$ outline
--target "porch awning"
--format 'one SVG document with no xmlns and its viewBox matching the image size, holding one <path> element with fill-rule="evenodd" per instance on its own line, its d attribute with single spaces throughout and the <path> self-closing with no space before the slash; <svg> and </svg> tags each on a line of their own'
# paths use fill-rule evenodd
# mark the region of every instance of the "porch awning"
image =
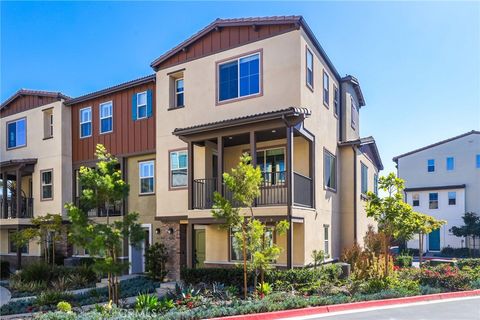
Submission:
<svg viewBox="0 0 480 320">
<path fill-rule="evenodd" d="M 213 122 L 182 128 L 176 128 L 173 132 L 173 134 L 180 137 L 184 137 L 195 134 L 221 129 L 251 124 L 266 121 L 283 119 L 291 125 L 297 124 L 311 115 L 311 111 L 307 108 L 299 107 L 291 107 L 283 109 L 255 114 Z"/>
<path fill-rule="evenodd" d="M 28 158 L 24 159 L 14 159 L 0 162 L 0 172 L 11 172 L 16 170 L 20 168 L 25 172 L 29 172 L 29 173 L 33 172 L 34 166 L 37 162 L 37 158 Z"/>
</svg>

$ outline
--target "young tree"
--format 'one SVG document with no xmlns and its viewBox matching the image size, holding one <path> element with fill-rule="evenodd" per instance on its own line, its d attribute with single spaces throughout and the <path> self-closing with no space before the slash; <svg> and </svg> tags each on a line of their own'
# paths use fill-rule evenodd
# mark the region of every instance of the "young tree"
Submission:
<svg viewBox="0 0 480 320">
<path fill-rule="evenodd" d="M 260 194 L 260 186 L 262 182 L 262 175 L 259 167 L 254 168 L 251 164 L 251 157 L 245 153 L 240 158 L 239 164 L 228 173 L 223 173 L 223 179 L 227 188 L 232 194 L 232 199 L 227 199 L 217 192 L 214 195 L 214 202 L 212 214 L 215 218 L 223 221 L 223 227 L 234 232 L 236 246 L 242 250 L 244 285 L 244 298 L 246 298 L 248 289 L 247 280 L 247 264 L 250 256 L 250 263 L 253 268 L 259 268 L 261 271 L 261 279 L 263 287 L 263 276 L 264 270 L 269 268 L 272 262 L 277 258 L 280 253 L 280 248 L 273 244 L 266 241 L 266 232 L 265 225 L 254 217 L 253 206 L 255 200 Z M 273 228 L 279 233 L 284 232 L 288 226 L 287 221 L 281 221 Z M 247 207 L 250 213 L 249 217 L 241 214 L 241 207 Z"/>
<path fill-rule="evenodd" d="M 472 212 L 466 212 L 462 218 L 464 225 L 459 227 L 453 226 L 450 230 L 455 236 L 460 237 L 472 237 L 474 250 L 476 246 L 475 241 L 477 237 L 480 237 L 480 217 L 476 213 Z M 470 256 L 472 256 L 472 251 L 469 245 Z"/>
<path fill-rule="evenodd" d="M 420 266 L 422 266 L 423 258 L 423 254 L 424 236 L 439 228 L 447 222 L 443 220 L 438 220 L 431 216 L 421 213 L 413 211 L 409 217 L 410 221 L 406 224 L 412 227 L 414 234 L 419 234 L 419 260 Z M 409 236 L 406 240 L 412 239 Z"/>
<path fill-rule="evenodd" d="M 106 151 L 105 147 L 99 144 L 96 148 L 96 156 L 98 160 L 95 168 L 80 167 L 79 183 L 82 188 L 82 193 L 80 197 L 80 208 L 71 203 L 65 205 L 71 224 L 69 236 L 73 243 L 89 250 L 90 254 L 95 257 L 94 268 L 99 274 L 107 274 L 109 298 L 113 303 L 118 304 L 119 296 L 119 286 L 118 275 L 128 268 L 128 263 L 122 263 L 117 260 L 125 239 L 129 239 L 130 244 L 137 245 L 144 237 L 141 225 L 137 223 L 138 213 L 129 213 L 124 215 L 122 220 L 111 223 L 108 214 L 109 209 L 113 207 L 116 202 L 124 199 L 128 196 L 129 185 L 123 181 L 121 172 L 118 168 L 118 160 Z M 98 223 L 88 219 L 88 211 L 103 206 L 107 211 L 107 223 Z"/>
<path fill-rule="evenodd" d="M 412 218 L 413 210 L 411 206 L 403 201 L 403 197 L 404 183 L 402 179 L 398 178 L 392 172 L 389 175 L 380 177 L 378 183 L 379 189 L 386 192 L 387 196 L 382 198 L 372 192 L 367 192 L 368 199 L 366 207 L 366 212 L 368 217 L 372 217 L 377 221 L 379 230 L 383 232 L 386 238 L 384 242 L 385 274 L 388 277 L 388 262 L 390 259 L 390 244 L 393 239 L 406 239 L 412 236 L 415 231 L 414 219 Z"/>
</svg>

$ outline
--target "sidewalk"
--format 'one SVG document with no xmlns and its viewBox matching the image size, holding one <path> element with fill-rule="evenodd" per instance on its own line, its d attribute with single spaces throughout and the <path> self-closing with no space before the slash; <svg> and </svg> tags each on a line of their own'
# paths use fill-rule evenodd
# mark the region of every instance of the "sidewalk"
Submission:
<svg viewBox="0 0 480 320">
<path fill-rule="evenodd" d="M 1 286 L 0 287 L 0 306 L 1 306 L 8 303 L 11 299 L 11 295 L 10 291 L 5 288 Z"/>
</svg>

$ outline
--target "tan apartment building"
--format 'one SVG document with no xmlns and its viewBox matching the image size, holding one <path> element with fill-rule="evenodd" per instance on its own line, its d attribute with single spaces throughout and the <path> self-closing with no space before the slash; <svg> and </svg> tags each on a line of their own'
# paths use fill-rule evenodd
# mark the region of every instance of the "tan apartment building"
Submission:
<svg viewBox="0 0 480 320">
<path fill-rule="evenodd" d="M 342 249 L 362 239 L 369 223 L 364 210 L 365 192 L 376 188 L 376 180 L 382 164 L 373 138 L 359 138 L 359 112 L 365 101 L 358 81 L 352 76 L 341 77 L 302 17 L 282 17 L 217 20 L 161 56 L 150 64 L 156 72 L 157 116 L 156 146 L 157 160 L 157 219 L 162 222 L 161 239 L 170 245 L 174 257 L 171 267 L 230 266 L 240 260 L 241 253 L 235 250 L 231 233 L 219 228 L 219 222 L 212 218 L 213 193 L 217 191 L 229 197 L 220 177 L 236 165 L 243 151 L 253 155 L 253 164 L 261 168 L 264 179 L 260 196 L 255 203 L 254 214 L 269 225 L 280 220 L 288 220 L 291 226 L 287 236 L 280 236 L 272 229 L 270 238 L 284 249 L 276 265 L 287 267 L 303 266 L 310 263 L 312 250 L 323 250 L 333 257 L 339 257 Z"/>
<path fill-rule="evenodd" d="M 27 263 L 40 257 L 42 252 L 37 240 L 33 240 L 26 246 L 22 248 L 17 248 L 12 240 L 13 233 L 31 224 L 31 218 L 48 214 L 48 213 L 65 215 L 64 203 L 71 201 L 71 176 L 72 170 L 70 116 L 70 109 L 65 107 L 63 103 L 69 98 L 58 92 L 35 91 L 21 89 L 2 104 L 0 110 L 0 170 L 2 181 L 2 188 L 0 200 L 0 259 L 9 261 L 13 265 L 19 264 L 22 258 Z"/>
<path fill-rule="evenodd" d="M 155 148 L 156 144 L 156 108 L 155 75 L 151 75 L 71 99 L 65 103 L 71 111 L 72 144 L 73 198 L 77 203 L 81 193 L 81 186 L 78 182 L 78 173 L 81 166 L 93 167 L 96 163 L 95 150 L 97 144 L 103 144 L 109 152 L 119 159 L 119 168 L 122 172 L 123 178 L 130 186 L 129 196 L 126 200 L 115 204 L 114 209 L 99 208 L 88 212 L 89 219 L 105 224 L 108 216 L 109 220 L 121 219 L 125 212 L 139 212 L 139 222 L 145 230 L 145 239 L 139 248 L 131 245 L 126 241 L 120 258 L 130 263 L 129 273 L 141 273 L 145 271 L 145 250 L 151 243 L 159 241 L 158 236 L 159 222 L 155 221 L 156 209 L 156 190 L 157 182 L 154 177 L 157 164 Z M 90 255 L 83 248 L 73 247 L 73 257 L 84 257 Z"/>
</svg>

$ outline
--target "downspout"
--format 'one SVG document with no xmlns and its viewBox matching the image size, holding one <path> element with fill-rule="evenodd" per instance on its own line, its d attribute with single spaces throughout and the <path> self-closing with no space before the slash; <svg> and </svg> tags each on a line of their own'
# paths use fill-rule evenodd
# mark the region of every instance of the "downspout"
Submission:
<svg viewBox="0 0 480 320">
<path fill-rule="evenodd" d="M 342 142 L 343 140 L 343 116 L 342 107 L 343 105 L 342 84 L 340 79 L 339 84 L 339 89 L 338 87 L 339 93 L 339 108 L 338 112 L 339 128 L 339 141 Z"/>
<path fill-rule="evenodd" d="M 354 187 L 353 194 L 353 225 L 354 243 L 357 243 L 357 167 L 356 146 L 354 145 L 352 146 L 353 154 L 353 178 L 354 176 L 353 183 L 353 189 Z"/>
</svg>

